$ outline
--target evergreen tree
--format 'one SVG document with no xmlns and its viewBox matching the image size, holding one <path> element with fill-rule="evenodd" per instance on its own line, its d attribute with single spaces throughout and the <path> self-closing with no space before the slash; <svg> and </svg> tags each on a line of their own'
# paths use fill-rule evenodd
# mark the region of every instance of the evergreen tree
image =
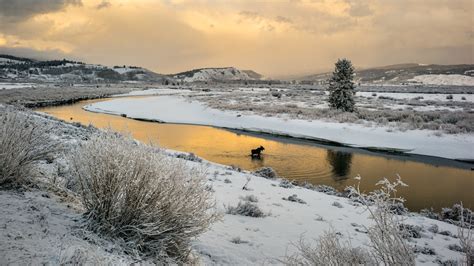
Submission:
<svg viewBox="0 0 474 266">
<path fill-rule="evenodd" d="M 350 60 L 346 59 L 339 59 L 335 65 L 335 69 L 331 78 L 329 81 L 329 103 L 330 107 L 337 109 L 347 112 L 353 112 L 355 109 L 354 94 L 355 96 L 355 85 L 353 81 L 354 72 L 354 68 Z"/>
</svg>

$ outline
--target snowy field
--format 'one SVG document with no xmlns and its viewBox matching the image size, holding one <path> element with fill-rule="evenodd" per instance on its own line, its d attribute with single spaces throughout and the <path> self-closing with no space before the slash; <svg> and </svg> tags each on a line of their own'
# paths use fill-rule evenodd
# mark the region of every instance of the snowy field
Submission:
<svg viewBox="0 0 474 266">
<path fill-rule="evenodd" d="M 391 93 L 383 92 L 375 93 L 375 96 L 374 96 L 374 92 L 369 92 L 359 91 L 355 94 L 358 96 L 363 97 L 388 97 L 399 100 L 412 100 L 417 99 L 420 101 L 440 101 L 444 102 L 455 101 L 464 101 L 474 103 L 474 94 L 437 94 L 415 93 Z M 453 96 L 450 100 L 448 96 Z"/>
<path fill-rule="evenodd" d="M 235 206 L 247 196 L 254 196 L 258 199 L 257 205 L 269 216 L 261 218 L 257 218 L 226 214 L 221 222 L 214 224 L 209 232 L 205 233 L 195 242 L 194 247 L 206 265 L 247 265 L 278 264 L 284 255 L 289 255 L 295 252 L 294 244 L 302 237 L 310 241 L 319 237 L 326 231 L 333 229 L 340 233 L 344 238 L 350 239 L 353 246 L 364 247 L 369 243 L 363 228 L 373 223 L 364 209 L 348 199 L 333 196 L 299 187 L 285 188 L 281 186 L 281 180 L 270 180 L 254 176 L 249 173 L 242 173 L 230 170 L 218 165 L 209 163 L 208 169 L 213 175 L 209 177 L 209 181 L 212 185 L 219 206 L 224 212 L 224 206 Z M 442 231 L 456 232 L 456 227 L 446 223 L 425 218 L 417 214 L 411 214 L 403 217 L 404 223 L 421 226 L 423 232 L 421 238 L 410 239 L 410 244 L 421 248 L 425 247 L 434 248 L 436 255 L 418 254 L 417 260 L 418 264 L 433 264 L 436 259 L 443 261 L 449 259 L 459 260 L 461 254 L 446 248 L 458 241 L 453 238 L 430 232 L 428 228 L 436 225 Z M 284 200 L 293 194 L 306 203 L 301 203 Z M 243 185 L 247 182 L 247 178 L 251 178 L 248 186 L 250 190 L 242 190 Z"/>
<path fill-rule="evenodd" d="M 3 89 L 9 90 L 10 89 L 28 88 L 34 87 L 34 86 L 38 84 L 32 83 L 1 83 L 0 81 L 0 90 Z"/>
<path fill-rule="evenodd" d="M 206 168 L 208 184 L 215 197 L 217 209 L 223 213 L 223 219 L 212 225 L 209 231 L 203 234 L 192 243 L 194 253 L 202 265 L 247 265 L 280 264 L 283 257 L 296 251 L 293 245 L 303 236 L 308 240 L 316 239 L 328 230 L 334 230 L 344 238 L 351 240 L 351 245 L 364 247 L 369 243 L 365 229 L 373 223 L 367 212 L 357 203 L 349 199 L 329 195 L 309 189 L 293 186 L 282 180 L 259 177 L 252 173 L 204 161 L 176 158 L 177 152 L 163 149 L 165 154 L 181 161 L 191 167 Z M 9 241 L 0 241 L 0 254 L 6 264 L 52 264 L 81 262 L 90 264 L 109 263 L 116 265 L 129 265 L 132 259 L 123 253 L 116 243 L 104 240 L 93 234 L 81 229 L 80 216 L 82 209 L 76 194 L 64 187 L 63 175 L 68 171 L 67 161 L 64 160 L 64 154 L 60 154 L 51 162 L 44 162 L 38 168 L 43 174 L 38 187 L 45 190 L 22 193 L 0 192 L 0 237 Z M 417 263 L 421 265 L 432 265 L 450 260 L 459 261 L 464 254 L 455 250 L 459 242 L 456 226 L 439 221 L 426 218 L 414 213 L 401 215 L 404 224 L 419 226 L 418 234 L 407 240 L 411 246 L 417 249 Z M 97 129 L 68 124 L 45 117 L 36 115 L 36 119 L 42 123 L 52 125 L 51 136 L 61 141 L 67 149 L 72 149 L 87 138 Z M 224 213 L 227 206 L 235 206 L 240 202 L 248 201 L 249 197 L 267 216 L 258 218 Z M 296 195 L 300 202 L 287 200 L 291 195 Z M 247 183 L 246 190 L 241 189 Z"/>
<path fill-rule="evenodd" d="M 403 132 L 394 132 L 384 127 L 368 127 L 361 124 L 348 124 L 319 120 L 288 119 L 284 117 L 267 117 L 255 114 L 235 111 L 224 111 L 208 107 L 202 103 L 195 101 L 189 101 L 186 97 L 174 96 L 159 96 L 157 97 L 135 98 L 124 98 L 95 103 L 84 107 L 86 110 L 119 115 L 124 114 L 131 118 L 138 118 L 171 123 L 180 123 L 206 125 L 228 128 L 240 129 L 312 139 L 322 139 L 334 141 L 356 147 L 377 147 L 401 149 L 411 153 L 449 158 L 473 158 L 472 153 L 469 147 L 474 147 L 474 134 L 461 134 L 437 136 L 434 131 L 426 130 L 411 130 Z"/>
<path fill-rule="evenodd" d="M 463 86 L 461 85 L 470 86 L 474 86 L 474 77 L 470 76 L 455 74 L 441 74 L 437 75 L 431 74 L 429 75 L 423 75 L 415 76 L 411 81 L 419 82 L 424 84 L 431 85 L 454 85 Z"/>
</svg>

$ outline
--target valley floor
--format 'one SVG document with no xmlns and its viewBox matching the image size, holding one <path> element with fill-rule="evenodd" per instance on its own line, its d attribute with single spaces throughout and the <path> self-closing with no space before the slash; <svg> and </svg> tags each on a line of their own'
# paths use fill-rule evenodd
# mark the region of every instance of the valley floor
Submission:
<svg viewBox="0 0 474 266">
<path fill-rule="evenodd" d="M 292 245 L 302 237 L 311 241 L 332 228 L 355 246 L 365 246 L 369 242 L 364 229 L 372 223 L 362 206 L 346 198 L 337 197 L 301 187 L 292 186 L 283 180 L 259 177 L 249 172 L 205 161 L 174 158 L 194 167 L 207 168 L 209 187 L 214 193 L 218 209 L 224 214 L 222 220 L 212 225 L 211 229 L 193 242 L 193 248 L 201 263 L 215 265 L 230 264 L 234 265 L 279 264 L 285 254 L 291 254 L 296 250 Z M 4 258 L 3 262 L 17 264 L 58 264 L 62 262 L 80 263 L 85 262 L 96 263 L 127 264 L 134 259 L 124 255 L 114 243 L 99 238 L 81 230 L 80 221 L 81 206 L 74 193 L 66 188 L 65 179 L 67 168 L 63 154 L 58 154 L 51 163 L 45 162 L 37 166 L 41 177 L 36 188 L 22 192 L 8 191 L 0 191 L 0 258 Z M 411 245 L 418 247 L 417 260 L 419 264 L 431 265 L 450 260 L 460 261 L 464 253 L 452 250 L 452 245 L 459 245 L 459 239 L 455 237 L 458 228 L 451 224 L 426 218 L 414 213 L 409 213 L 402 216 L 404 223 L 421 226 L 420 237 L 408 239 Z M 83 141 L 97 129 L 69 124 L 38 114 L 32 114 L 35 118 L 55 126 L 51 136 L 62 141 L 69 149 Z M 229 214 L 225 214 L 226 207 L 236 205 L 250 195 L 254 196 L 255 204 L 266 213 L 266 217 L 256 218 Z M 288 197 L 294 195 L 305 203 L 289 201 Z M 177 151 L 163 150 L 169 156 L 176 157 Z M 241 189 L 248 182 L 246 190 Z M 437 230 L 428 229 L 437 226 Z M 185 112 L 192 117 L 193 113 Z"/>
<path fill-rule="evenodd" d="M 178 93 L 182 95 L 171 95 L 154 97 L 132 98 L 121 98 L 90 104 L 83 108 L 89 111 L 120 115 L 125 115 L 130 118 L 134 118 L 171 123 L 195 124 L 237 129 L 310 139 L 335 142 L 354 147 L 401 151 L 416 154 L 434 156 L 452 159 L 474 159 L 470 147 L 474 147 L 474 134 L 470 133 L 448 134 L 442 134 L 438 131 L 425 129 L 401 130 L 392 127 L 367 123 L 338 122 L 325 119 L 312 120 L 303 118 L 292 117 L 284 114 L 266 115 L 248 111 L 226 110 L 213 108 L 204 102 L 194 99 L 198 96 L 189 97 L 189 91 L 182 92 L 175 90 L 174 94 Z M 152 94 L 153 90 L 143 91 L 144 96 Z M 134 92 L 130 95 L 140 95 L 140 92 Z M 154 90 L 158 94 L 162 90 Z M 225 94 L 220 97 L 226 98 Z"/>
</svg>

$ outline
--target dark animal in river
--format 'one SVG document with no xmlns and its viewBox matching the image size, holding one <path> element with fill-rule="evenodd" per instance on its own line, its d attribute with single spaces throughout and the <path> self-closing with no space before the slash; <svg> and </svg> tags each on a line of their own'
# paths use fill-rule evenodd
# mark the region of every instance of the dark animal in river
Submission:
<svg viewBox="0 0 474 266">
<path fill-rule="evenodd" d="M 261 152 L 266 149 L 262 146 L 259 147 L 251 150 L 251 157 L 254 158 L 260 158 L 261 156 Z"/>
</svg>

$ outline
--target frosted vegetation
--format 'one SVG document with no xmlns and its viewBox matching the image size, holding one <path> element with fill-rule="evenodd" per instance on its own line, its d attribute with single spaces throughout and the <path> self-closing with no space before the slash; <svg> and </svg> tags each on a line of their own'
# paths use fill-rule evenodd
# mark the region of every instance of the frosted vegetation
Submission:
<svg viewBox="0 0 474 266">
<path fill-rule="evenodd" d="M 74 176 L 78 178 L 78 188 L 84 206 L 86 210 L 87 228 L 110 237 L 116 238 L 123 242 L 128 253 L 138 252 L 142 257 L 154 259 L 160 261 L 164 258 L 171 258 L 178 261 L 187 261 L 190 250 L 190 240 L 208 229 L 211 223 L 218 218 L 211 193 L 206 190 L 206 176 L 204 172 L 188 168 L 183 164 L 166 156 L 158 150 L 135 142 L 131 139 L 111 132 L 106 132 L 95 135 L 70 156 Z"/>
<path fill-rule="evenodd" d="M 21 252 L 37 255 L 36 251 L 57 244 L 52 240 L 70 239 L 80 247 L 60 251 L 59 258 L 41 253 L 45 262 L 71 264 L 92 263 L 129 264 L 133 262 L 154 263 L 198 263 L 199 259 L 193 252 L 193 247 L 199 248 L 199 253 L 206 258 L 217 259 L 222 263 L 232 255 L 216 253 L 217 248 L 223 246 L 222 235 L 230 229 L 234 235 L 240 232 L 235 230 L 244 221 L 245 233 L 260 224 L 270 228 L 289 218 L 276 208 L 277 215 L 270 212 L 268 198 L 273 196 L 273 192 L 283 190 L 288 197 L 275 204 L 292 204 L 293 211 L 307 212 L 307 206 L 324 202 L 331 210 L 327 215 L 338 212 L 350 215 L 363 223 L 357 228 L 368 237 L 368 246 L 363 246 L 359 240 L 355 243 L 334 231 L 316 235 L 313 244 L 304 239 L 286 256 L 282 253 L 273 258 L 282 263 L 303 265 L 364 264 L 413 264 L 417 255 L 434 252 L 429 246 L 424 248 L 410 244 L 422 231 L 404 223 L 410 216 L 398 215 L 394 207 L 401 201 L 392 195 L 403 182 L 391 183 L 384 179 L 380 184 L 382 189 L 366 195 L 354 187 L 349 190 L 347 203 L 330 206 L 335 198 L 315 191 L 295 187 L 290 181 L 277 179 L 277 175 L 270 168 L 260 171 L 264 178 L 221 166 L 216 166 L 196 159 L 196 156 L 178 156 L 174 153 L 139 143 L 128 137 L 116 133 L 99 131 L 93 128 L 71 125 L 15 108 L 0 106 L 0 145 L 2 168 L 16 170 L 1 172 L 0 195 L 2 202 L 11 202 L 1 207 L 1 212 L 8 212 L 9 218 L 0 217 L 0 221 L 7 223 L 12 216 L 11 210 L 16 210 L 15 204 L 25 210 L 32 211 L 50 196 L 25 196 L 9 194 L 4 189 L 19 188 L 35 192 L 44 190 L 77 209 L 81 216 L 70 215 L 71 210 L 63 209 L 54 201 L 48 204 L 51 213 L 41 212 L 33 222 L 35 230 L 43 230 L 44 235 L 20 249 L 15 249 L 24 236 L 13 236 L 5 249 L 9 251 L 8 258 L 16 257 Z M 456 243 L 450 238 L 451 249 L 464 253 L 463 263 L 472 263 L 472 224 L 463 219 L 473 219 L 461 206 Z M 217 193 L 220 199 L 236 196 L 229 191 L 238 191 L 238 199 L 231 204 L 225 204 L 227 213 L 224 223 L 215 223 L 219 217 L 214 197 Z M 245 245 L 250 245 L 248 237 L 235 236 L 226 242 L 241 246 L 233 256 L 245 257 Z M 205 166 L 221 171 L 225 168 L 233 182 L 211 183 L 219 181 L 219 172 L 211 176 L 200 167 Z M 213 226 L 213 241 L 201 241 L 199 245 L 193 245 L 193 240 Z M 364 222 L 360 213 L 355 216 L 352 205 L 358 205 L 360 211 L 366 210 L 373 222 Z M 35 155 L 18 159 L 29 163 L 19 165 L 6 157 L 23 153 Z M 3 228 L 11 235 L 17 230 L 28 232 L 30 226 L 20 229 L 11 224 Z M 265 244 L 287 246 L 290 241 Z M 457 213 L 445 211 L 445 216 L 455 218 Z M 67 156 L 57 148 L 57 143 L 62 143 L 62 151 L 67 151 Z M 265 237 L 257 231 L 250 231 L 261 239 Z M 249 247 L 259 253 L 261 245 Z M 324 221 L 325 217 L 313 218 L 316 222 Z M 60 233 L 48 232 L 62 227 Z M 442 255 L 439 262 L 446 262 L 447 258 Z M 45 146 L 36 146 L 40 140 Z M 436 222 L 442 227 L 451 226 Z M 60 217 L 56 213 L 68 213 Z M 436 244 L 426 237 L 422 239 Z M 71 217 L 81 222 L 76 224 Z M 238 222 L 232 225 L 233 218 Z"/>
<path fill-rule="evenodd" d="M 403 93 L 404 97 L 395 98 L 374 92 L 369 94 L 356 92 L 354 98 L 356 110 L 351 113 L 329 108 L 328 101 L 329 95 L 321 88 L 307 88 L 303 86 L 262 88 L 243 88 L 227 89 L 217 86 L 212 92 L 204 93 L 197 93 L 188 95 L 189 99 L 206 103 L 210 107 L 221 110 L 230 110 L 242 112 L 242 114 L 257 114 L 265 116 L 276 116 L 289 119 L 318 120 L 336 121 L 342 123 L 353 123 L 368 126 L 383 126 L 395 131 L 399 130 L 403 131 L 418 129 L 437 130 L 441 134 L 472 133 L 474 129 L 474 101 L 470 94 L 454 94 L 454 100 L 446 100 L 447 94 L 442 94 L 445 100 L 430 100 L 435 94 L 430 93 L 413 96 L 409 93 Z M 390 88 L 380 88 L 377 90 L 390 91 Z"/>
<path fill-rule="evenodd" d="M 17 187 L 32 182 L 31 178 L 35 173 L 35 164 L 42 160 L 50 160 L 53 153 L 59 150 L 59 142 L 51 138 L 47 133 L 50 129 L 34 120 L 29 116 L 8 109 L 0 115 L 0 187 Z"/>
</svg>

